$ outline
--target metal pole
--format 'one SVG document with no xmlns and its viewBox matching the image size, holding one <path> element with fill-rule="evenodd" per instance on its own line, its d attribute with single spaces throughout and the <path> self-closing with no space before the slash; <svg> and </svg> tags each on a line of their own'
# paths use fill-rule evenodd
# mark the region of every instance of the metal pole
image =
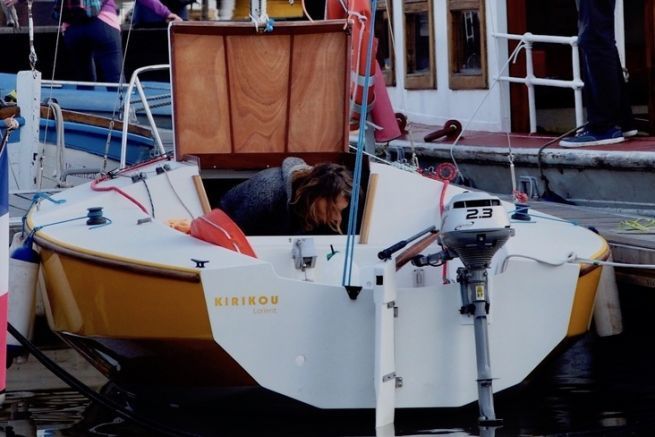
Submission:
<svg viewBox="0 0 655 437">
<path fill-rule="evenodd" d="M 202 0 L 201 7 L 201 16 L 202 20 L 208 20 L 209 18 L 209 0 Z"/>
<path fill-rule="evenodd" d="M 489 348 L 487 314 L 488 301 L 487 296 L 488 292 L 487 273 L 485 268 L 465 268 L 460 278 L 468 289 L 468 296 L 473 305 L 468 307 L 468 312 L 473 312 L 477 371 L 479 418 L 479 425 L 491 426 L 500 425 L 503 421 L 496 418 L 494 407 L 492 383 L 492 377 Z"/>
<path fill-rule="evenodd" d="M 533 81 L 535 78 L 533 65 L 532 46 L 532 42 L 525 40 L 526 66 L 526 76 L 528 91 L 529 116 L 530 122 L 530 133 L 536 133 L 537 129 L 535 94 Z"/>
<path fill-rule="evenodd" d="M 576 123 L 576 127 L 584 125 L 583 101 L 582 94 L 582 88 L 585 84 L 581 79 L 580 64 L 578 43 L 577 40 L 571 44 L 572 50 L 572 62 L 573 84 L 578 86 L 574 86 L 575 109 Z"/>
</svg>

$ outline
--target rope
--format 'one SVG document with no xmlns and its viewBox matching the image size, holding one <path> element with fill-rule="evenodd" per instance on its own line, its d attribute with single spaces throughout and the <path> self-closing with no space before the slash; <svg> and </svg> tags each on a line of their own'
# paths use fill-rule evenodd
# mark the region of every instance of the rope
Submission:
<svg viewBox="0 0 655 437">
<path fill-rule="evenodd" d="M 171 428 L 140 416 L 119 404 L 93 390 L 65 370 L 59 366 L 27 339 L 9 322 L 7 325 L 7 331 L 23 345 L 36 359 L 61 380 L 84 396 L 123 418 L 127 419 L 145 428 L 167 436 L 191 436 L 194 435 L 184 431 Z"/>
<path fill-rule="evenodd" d="M 144 185 L 146 189 L 147 194 L 151 208 L 152 213 L 151 213 L 153 220 L 155 217 L 155 209 L 152 196 L 148 185 L 145 178 L 142 179 Z"/>
<path fill-rule="evenodd" d="M 351 10 L 347 10 L 348 19 L 352 19 L 352 17 L 356 17 L 361 24 L 358 39 L 358 48 L 355 66 L 355 70 L 359 75 L 359 70 L 361 58 L 361 48 L 364 37 L 366 26 L 367 17 L 357 12 Z M 357 89 L 358 80 L 356 80 L 353 87 L 353 95 L 351 96 L 349 108 L 349 116 L 352 120 L 355 104 L 355 96 Z M 360 118 L 366 118 L 368 102 L 366 105 L 362 105 L 360 116 Z M 364 86 L 368 87 L 370 70 L 369 66 L 367 64 L 366 69 L 367 75 L 365 81 Z M 367 52 L 367 61 L 369 60 L 369 56 Z M 364 95 L 368 98 L 368 92 Z"/>
<path fill-rule="evenodd" d="M 354 250 L 354 242 L 355 228 L 359 199 L 359 193 L 361 186 L 361 179 L 363 155 L 364 141 L 366 126 L 366 118 L 368 102 L 368 97 L 373 47 L 374 32 L 371 31 L 367 46 L 366 60 L 362 101 L 362 109 L 359 121 L 359 130 L 351 199 L 349 212 L 348 227 L 342 284 L 344 286 L 350 286 L 351 282 Z M 377 11 L 377 0 L 371 0 L 371 11 Z M 371 29 L 374 29 L 375 19 L 375 13 L 372 13 L 372 17 L 370 25 Z"/>
<path fill-rule="evenodd" d="M 116 93 L 117 97 L 112 111 L 112 115 L 109 124 L 103 157 L 103 165 L 100 172 L 106 172 L 108 161 L 109 150 L 117 112 L 120 112 L 120 108 L 122 108 L 122 104 L 123 98 L 130 98 L 130 96 L 124 97 L 123 94 L 123 86 L 125 78 L 124 71 L 125 73 L 125 68 L 126 56 L 130 41 L 133 25 L 134 13 L 132 13 L 130 17 L 130 22 L 126 39 L 125 47 L 123 51 L 119 81 Z M 123 114 L 122 118 L 124 123 L 129 123 L 129 114 Z"/>
<path fill-rule="evenodd" d="M 34 30 L 33 17 L 32 12 L 33 0 L 28 0 L 28 18 L 29 40 L 30 52 L 28 57 L 31 69 L 33 74 L 33 78 L 37 78 L 37 73 L 36 66 L 38 59 L 34 46 Z"/>
<path fill-rule="evenodd" d="M 643 264 L 623 263 L 611 261 L 606 261 L 579 257 L 573 252 L 569 252 L 565 258 L 561 260 L 556 260 L 556 261 L 519 254 L 511 254 L 505 257 L 501 266 L 501 272 L 505 271 L 509 258 L 521 258 L 530 260 L 555 267 L 569 263 L 570 264 L 586 264 L 596 266 L 609 266 L 623 268 L 633 268 L 655 270 L 655 264 Z"/>
<path fill-rule="evenodd" d="M 110 179 L 105 176 L 95 180 L 91 184 L 91 189 L 95 191 L 101 191 L 99 192 L 108 191 L 113 191 L 117 193 L 125 198 L 134 204 L 140 209 L 147 215 L 149 214 L 145 207 L 137 200 L 119 188 L 114 186 L 106 187 L 99 187 L 98 184 L 105 181 Z"/>
<path fill-rule="evenodd" d="M 301 3 L 303 11 L 305 15 L 308 19 L 311 22 L 315 21 L 314 20 L 307 11 L 306 6 L 305 0 L 301 0 Z"/>
<path fill-rule="evenodd" d="M 65 141 L 64 137 L 65 131 L 62 111 L 60 105 L 53 100 L 48 100 L 48 116 L 52 110 L 53 118 L 55 123 L 57 159 L 58 165 L 57 173 L 58 175 L 58 186 L 63 187 L 65 184 L 64 178 L 65 164 Z M 47 137 L 43 139 L 46 141 Z"/>
<path fill-rule="evenodd" d="M 655 219 L 630 219 L 628 220 L 624 220 L 619 223 L 619 228 L 626 231 L 643 232 L 651 232 L 655 231 Z"/>
<path fill-rule="evenodd" d="M 195 217 L 194 215 L 184 202 L 183 200 L 175 188 L 166 169 L 164 169 L 164 174 L 165 174 L 170 187 L 173 192 L 180 203 L 192 219 L 196 218 Z"/>
<path fill-rule="evenodd" d="M 45 100 L 49 102 L 53 100 L 54 81 L 58 56 L 61 32 L 58 31 L 56 37 L 53 59 L 51 79 L 50 83 L 48 96 Z M 40 172 L 42 175 L 43 169 L 43 161 L 45 154 L 45 139 L 47 139 L 48 131 L 48 125 L 46 124 L 44 132 L 44 141 L 41 145 L 40 158 Z M 61 1 L 59 6 L 58 21 L 58 29 L 61 30 L 64 1 Z M 46 119 L 50 118 L 52 108 L 48 104 Z M 38 136 L 36 134 L 35 144 L 40 144 Z M 39 190 L 42 186 L 41 183 L 43 178 L 39 177 Z"/>
</svg>

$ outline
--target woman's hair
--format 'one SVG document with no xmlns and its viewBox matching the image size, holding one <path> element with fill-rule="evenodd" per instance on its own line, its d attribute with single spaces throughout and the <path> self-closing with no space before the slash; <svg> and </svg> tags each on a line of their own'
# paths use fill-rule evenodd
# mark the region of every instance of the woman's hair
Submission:
<svg viewBox="0 0 655 437">
<path fill-rule="evenodd" d="M 337 205 L 338 197 L 343 194 L 349 200 L 352 189 L 352 177 L 350 171 L 343 165 L 331 163 L 322 163 L 306 169 L 296 171 L 293 175 L 292 190 L 292 197 L 290 204 L 295 215 L 304 231 L 311 231 L 322 225 L 326 225 L 335 232 L 341 234 L 341 210 Z M 320 200 L 325 199 L 325 206 L 323 209 Z"/>
</svg>

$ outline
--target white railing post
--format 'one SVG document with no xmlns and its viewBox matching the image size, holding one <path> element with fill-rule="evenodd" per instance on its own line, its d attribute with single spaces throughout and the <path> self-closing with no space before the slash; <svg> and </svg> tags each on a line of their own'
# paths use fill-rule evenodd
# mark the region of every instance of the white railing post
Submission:
<svg viewBox="0 0 655 437">
<path fill-rule="evenodd" d="M 579 50 L 577 40 L 572 45 L 572 67 L 574 90 L 575 105 L 576 127 L 582 126 L 584 123 L 583 103 L 582 90 L 584 83 L 581 78 L 581 74 L 579 56 Z"/>
<path fill-rule="evenodd" d="M 151 131 L 154 138 L 160 154 L 165 154 L 165 149 L 154 120 L 149 104 L 147 104 L 147 97 L 144 91 L 140 80 L 136 77 L 135 84 L 138 92 L 142 102 L 144 102 L 144 109 L 147 118 L 151 127 Z"/>
<path fill-rule="evenodd" d="M 130 106 L 131 104 L 131 96 L 135 86 L 136 86 L 145 109 L 147 117 L 150 123 L 154 138 L 160 151 L 164 151 L 163 145 L 153 118 L 144 92 L 140 85 L 138 75 L 143 72 L 169 69 L 171 65 L 165 64 L 154 65 L 138 68 L 133 72 L 126 92 L 126 96 L 124 101 L 123 116 L 123 126 L 121 142 L 121 146 L 120 167 L 121 169 L 126 167 L 128 126 Z"/>
<path fill-rule="evenodd" d="M 524 44 L 526 59 L 526 83 L 528 90 L 528 102 L 530 126 L 530 133 L 536 133 L 537 129 L 536 110 L 534 83 L 535 76 L 534 73 L 533 59 L 532 42 L 527 39 Z"/>
</svg>

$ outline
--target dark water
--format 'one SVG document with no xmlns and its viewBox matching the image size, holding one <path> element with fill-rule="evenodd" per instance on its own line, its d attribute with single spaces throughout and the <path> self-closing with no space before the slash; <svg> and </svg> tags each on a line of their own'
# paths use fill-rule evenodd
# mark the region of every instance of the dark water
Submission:
<svg viewBox="0 0 655 437">
<path fill-rule="evenodd" d="M 496 414 L 505 420 L 503 426 L 495 430 L 495 436 L 565 435 L 655 436 L 655 344 L 652 333 L 655 320 L 651 313 L 655 300 L 655 291 L 643 289 L 622 290 L 621 301 L 624 311 L 624 333 L 616 337 L 602 338 L 589 334 L 566 346 L 535 372 L 528 382 L 519 387 L 496 396 Z M 321 411 L 264 395 L 252 398 L 244 394 L 245 400 L 231 398 L 225 401 L 202 407 L 168 407 L 138 404 L 128 400 L 130 409 L 143 416 L 154 420 L 170 430 L 182 430 L 185 435 L 218 436 L 375 436 L 373 411 Z M 0 424 L 6 435 L 43 436 L 145 436 L 163 435 L 124 420 L 114 412 L 89 402 L 73 390 L 56 391 L 9 392 L 0 417 Z M 394 435 L 481 435 L 476 423 L 477 405 L 461 409 L 397 411 Z M 126 401 L 109 386 L 103 390 L 119 401 Z"/>
</svg>

